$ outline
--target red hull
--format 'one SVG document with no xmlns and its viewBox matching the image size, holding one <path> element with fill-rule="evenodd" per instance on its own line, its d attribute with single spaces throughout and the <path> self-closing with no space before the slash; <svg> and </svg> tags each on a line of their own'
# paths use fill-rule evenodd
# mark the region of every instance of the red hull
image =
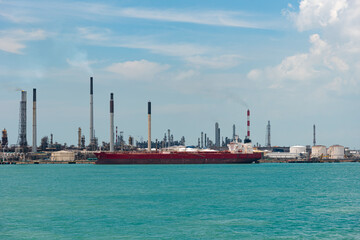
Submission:
<svg viewBox="0 0 360 240">
<path fill-rule="evenodd" d="M 183 152 L 161 153 L 141 153 L 129 152 L 131 153 L 123 152 L 99 152 L 95 154 L 98 159 L 95 164 L 226 164 L 230 163 L 234 164 L 239 163 L 252 163 L 262 158 L 261 153 L 243 154 L 236 154 L 228 152 Z"/>
</svg>

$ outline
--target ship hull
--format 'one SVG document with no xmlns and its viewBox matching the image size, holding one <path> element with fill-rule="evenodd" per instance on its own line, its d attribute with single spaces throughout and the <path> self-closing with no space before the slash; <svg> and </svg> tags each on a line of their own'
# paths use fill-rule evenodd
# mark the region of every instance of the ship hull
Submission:
<svg viewBox="0 0 360 240">
<path fill-rule="evenodd" d="M 261 153 L 243 154 L 236 154 L 228 152 L 183 152 L 161 153 L 137 153 L 115 152 L 99 152 L 95 154 L 98 159 L 95 164 L 231 164 L 250 163 L 257 162 L 261 157 Z"/>
</svg>

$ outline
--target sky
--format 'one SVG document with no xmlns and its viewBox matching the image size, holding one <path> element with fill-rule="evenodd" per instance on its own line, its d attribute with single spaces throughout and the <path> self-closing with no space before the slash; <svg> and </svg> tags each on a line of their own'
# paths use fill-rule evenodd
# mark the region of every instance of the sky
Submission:
<svg viewBox="0 0 360 240">
<path fill-rule="evenodd" d="M 236 132 L 242 139 L 246 133 L 246 110 L 251 110 L 251 138 L 254 144 L 265 144 L 267 122 L 271 121 L 271 144 L 275 146 L 312 145 L 313 137 L 313 124 L 316 124 L 316 144 L 327 145 L 339 144 L 360 150 L 360 27 L 360 2 L 355 0 L 260 0 L 248 1 L 230 0 L 226 1 L 214 0 L 205 1 L 175 0 L 102 1 L 0 0 L 0 129 L 7 129 L 10 144 L 16 144 L 19 125 L 20 90 L 28 91 L 27 118 L 27 142 L 32 145 L 32 89 L 37 88 L 37 118 L 38 146 L 43 136 L 54 135 L 54 141 L 77 145 L 77 131 L 80 126 L 88 144 L 89 137 L 89 78 L 94 76 L 94 120 L 95 134 L 99 141 L 109 141 L 110 129 L 109 103 L 110 93 L 114 93 L 115 107 L 115 124 L 127 140 L 130 135 L 136 140 L 147 139 L 147 101 L 152 101 L 152 138 L 162 139 L 168 128 L 178 141 L 184 135 L 187 145 L 195 144 L 202 131 L 213 140 L 215 135 L 215 122 L 219 123 L 222 136 L 232 137 L 232 125 L 236 124 Z"/>
</svg>

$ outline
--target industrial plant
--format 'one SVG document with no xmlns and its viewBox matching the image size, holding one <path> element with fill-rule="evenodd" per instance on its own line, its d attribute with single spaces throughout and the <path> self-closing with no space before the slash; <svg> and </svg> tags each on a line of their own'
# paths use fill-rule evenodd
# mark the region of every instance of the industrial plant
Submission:
<svg viewBox="0 0 360 240">
<path fill-rule="evenodd" d="M 234 123 L 232 126 L 232 137 L 222 136 L 219 122 L 214 123 L 214 132 L 210 133 L 199 131 L 199 135 L 197 143 L 193 145 L 186 143 L 185 136 L 181 136 L 176 140 L 170 129 L 165 130 L 163 139 L 152 139 L 151 118 L 151 110 L 152 106 L 151 101 L 147 102 L 148 135 L 147 140 L 140 139 L 136 140 L 131 135 L 126 142 L 122 131 L 118 132 L 118 127 L 114 125 L 114 105 L 115 100 L 114 93 L 110 93 L 110 121 L 109 140 L 99 144 L 98 139 L 95 135 L 94 124 L 94 90 L 94 82 L 93 77 L 90 77 L 90 99 L 89 138 L 87 143 L 81 127 L 78 128 L 77 135 L 78 137 L 77 146 L 73 145 L 69 146 L 54 141 L 53 135 L 41 137 L 40 145 L 37 145 L 37 107 L 36 88 L 33 89 L 32 128 L 32 145 L 28 146 L 27 135 L 27 118 L 26 114 L 27 108 L 27 91 L 21 91 L 19 110 L 19 122 L 18 139 L 16 145 L 9 145 L 8 138 L 8 132 L 5 127 L 2 131 L 1 146 L 1 164 L 50 163 L 93 163 L 96 159 L 95 153 L 100 151 L 119 152 L 154 152 L 167 151 L 172 152 L 181 149 L 188 149 L 192 151 L 219 151 L 226 152 L 228 146 L 235 142 L 240 143 L 249 144 L 254 147 L 254 152 L 261 153 L 261 163 L 268 162 L 287 162 L 291 163 L 304 162 L 328 162 L 351 161 L 360 161 L 360 155 L 359 151 L 349 149 L 340 145 L 333 145 L 328 147 L 316 144 L 316 129 L 313 124 L 313 145 L 301 146 L 291 146 L 285 147 L 277 146 L 273 146 L 271 140 L 271 128 L 270 121 L 268 121 L 265 130 L 265 143 L 262 147 L 260 144 L 253 144 L 250 137 L 250 109 L 246 111 L 247 122 L 246 127 L 246 134 L 242 140 L 236 132 L 236 127 Z"/>
</svg>

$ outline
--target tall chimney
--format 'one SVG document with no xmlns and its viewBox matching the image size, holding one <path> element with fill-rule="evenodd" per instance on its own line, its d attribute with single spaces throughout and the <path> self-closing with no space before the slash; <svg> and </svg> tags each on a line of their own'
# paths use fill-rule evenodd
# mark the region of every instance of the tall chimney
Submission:
<svg viewBox="0 0 360 240">
<path fill-rule="evenodd" d="M 270 121 L 268 121 L 267 130 L 267 136 L 266 143 L 266 147 L 271 147 L 271 128 Z"/>
<path fill-rule="evenodd" d="M 110 151 L 113 152 L 114 152 L 114 106 L 113 93 L 111 93 L 110 96 Z"/>
<path fill-rule="evenodd" d="M 235 131 L 235 124 L 233 124 L 233 134 L 232 141 L 235 141 L 235 134 L 236 136 Z"/>
<path fill-rule="evenodd" d="M 90 77 L 90 143 L 91 145 L 94 141 L 94 134 L 93 117 L 93 77 Z"/>
<path fill-rule="evenodd" d="M 37 139 L 37 133 L 36 126 L 37 128 L 36 121 L 36 90 L 34 87 L 33 92 L 33 137 L 32 142 L 33 144 L 32 149 L 33 153 L 36 153 L 37 151 L 37 143 L 36 145 Z"/>
<path fill-rule="evenodd" d="M 218 147 L 220 146 L 220 142 L 219 144 L 220 140 L 219 127 L 219 125 L 217 121 L 215 124 L 215 146 Z"/>
<path fill-rule="evenodd" d="M 170 129 L 168 129 L 168 147 L 170 147 Z"/>
<path fill-rule="evenodd" d="M 21 91 L 20 111 L 19 134 L 18 143 L 20 147 L 24 148 L 27 146 L 26 131 L 27 123 L 26 125 L 27 120 L 26 115 L 27 95 L 27 92 L 25 91 Z"/>
<path fill-rule="evenodd" d="M 81 146 L 81 140 L 82 136 L 81 133 L 81 129 L 79 126 L 78 131 L 78 147 L 80 150 Z"/>
<path fill-rule="evenodd" d="M 205 132 L 204 137 L 204 148 L 207 148 L 207 135 Z"/>
<path fill-rule="evenodd" d="M 150 153 L 151 149 L 151 103 L 149 100 L 148 105 L 148 150 Z"/>
<path fill-rule="evenodd" d="M 316 128 L 314 123 L 313 128 L 313 144 L 315 147 L 316 143 Z"/>
<path fill-rule="evenodd" d="M 250 111 L 248 108 L 247 113 L 247 137 L 250 138 Z"/>
</svg>

